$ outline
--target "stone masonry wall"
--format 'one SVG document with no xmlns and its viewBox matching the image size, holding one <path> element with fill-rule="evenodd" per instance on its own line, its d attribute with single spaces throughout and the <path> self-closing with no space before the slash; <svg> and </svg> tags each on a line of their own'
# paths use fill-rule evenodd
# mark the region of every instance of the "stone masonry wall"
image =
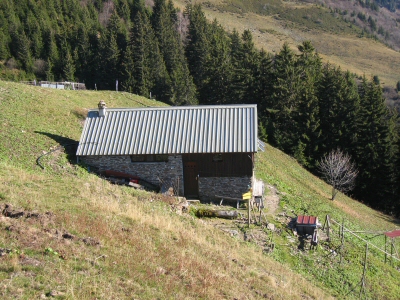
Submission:
<svg viewBox="0 0 400 300">
<path fill-rule="evenodd" d="M 168 158 L 168 162 L 147 162 L 143 163 L 139 162 L 131 162 L 130 156 L 120 156 L 87 156 L 78 158 L 85 164 L 92 167 L 98 168 L 99 171 L 111 170 L 128 173 L 161 187 L 161 192 L 163 192 L 172 186 L 176 189 L 179 184 L 179 195 L 184 195 L 183 174 L 183 170 L 182 155 L 170 155 Z"/>
<path fill-rule="evenodd" d="M 216 201 L 215 195 L 231 197 L 232 198 L 242 198 L 242 194 L 248 192 L 251 185 L 251 177 L 245 177 L 199 177 L 199 198 L 203 201 L 208 202 L 212 202 Z"/>
</svg>

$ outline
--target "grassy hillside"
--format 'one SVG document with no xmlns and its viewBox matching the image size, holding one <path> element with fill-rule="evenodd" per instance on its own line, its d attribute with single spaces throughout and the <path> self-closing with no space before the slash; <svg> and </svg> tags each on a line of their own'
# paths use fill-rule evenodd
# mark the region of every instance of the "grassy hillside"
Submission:
<svg viewBox="0 0 400 300">
<path fill-rule="evenodd" d="M 74 164 L 64 152 L 56 151 L 42 159 L 45 170 L 40 169 L 35 162 L 40 155 L 65 142 L 70 143 L 79 139 L 82 123 L 86 109 L 95 107 L 100 99 L 105 100 L 109 107 L 152 105 L 163 105 L 152 101 L 122 93 L 61 91 L 0 81 L 1 129 L 0 206 L 3 213 L 0 217 L 0 277 L 3 287 L 0 294 L 3 299 L 30 299 L 54 295 L 60 298 L 77 299 L 138 299 L 189 299 L 193 298 L 216 299 L 256 299 L 264 296 L 279 299 L 310 297 L 315 298 L 326 298 L 328 294 L 319 288 L 308 291 L 309 284 L 300 276 L 291 273 L 289 269 L 266 256 L 255 246 L 235 239 L 189 215 L 179 217 L 159 196 L 109 184 Z M 10 218 L 5 216 L 4 210 L 24 214 L 19 218 Z M 14 208 L 5 208 L 6 203 Z"/>
<path fill-rule="evenodd" d="M 210 20 L 215 19 L 230 32 L 235 28 L 240 32 L 246 29 L 251 30 L 257 46 L 275 54 L 280 50 L 284 42 L 288 42 L 290 46 L 294 49 L 305 40 L 310 40 L 317 51 L 323 58 L 325 62 L 329 62 L 341 66 L 343 70 L 348 70 L 362 76 L 364 73 L 367 77 L 378 75 L 381 80 L 381 84 L 393 86 L 400 80 L 399 70 L 400 66 L 400 52 L 391 49 L 381 43 L 366 37 L 361 28 L 349 22 L 345 22 L 340 15 L 326 7 L 309 3 L 305 1 L 289 1 L 273 0 L 264 2 L 256 1 L 244 1 L 196 0 L 191 3 L 203 3 L 203 9 Z M 187 1 L 179 0 L 174 0 L 175 5 L 183 9 Z"/>
<path fill-rule="evenodd" d="M 198 219 L 189 214 L 180 215 L 175 212 L 174 200 L 158 195 L 110 184 L 76 165 L 72 150 L 52 152 L 41 159 L 44 170 L 36 165 L 36 159 L 41 155 L 56 149 L 59 144 L 69 144 L 78 141 L 87 108 L 94 108 L 100 100 L 105 100 L 109 107 L 163 105 L 157 102 L 125 93 L 85 91 L 65 91 L 41 88 L 0 81 L 0 212 L 0 279 L 2 286 L 0 296 L 5 299 L 33 299 L 41 297 L 54 297 L 62 299 L 301 299 L 358 298 L 358 283 L 361 278 L 364 245 L 352 239 L 346 240 L 344 262 L 339 266 L 338 256 L 331 255 L 333 248 L 337 253 L 338 239 L 321 243 L 317 250 L 310 252 L 298 248 L 299 243 L 287 226 L 291 216 L 304 213 L 317 215 L 322 221 L 327 213 L 340 222 L 344 218 L 346 226 L 353 229 L 391 230 L 399 226 L 396 220 L 372 210 L 342 195 L 334 202 L 328 200 L 331 188 L 300 167 L 293 159 L 268 145 L 264 153 L 257 154 L 256 172 L 258 177 L 277 188 L 281 199 L 277 214 L 268 215 L 268 220 L 278 228 L 273 233 L 266 228 L 253 225 L 248 230 L 243 223 L 223 221 L 225 225 L 235 226 L 237 233 L 233 235 L 218 229 L 214 220 Z M 370 249 L 365 289 L 369 299 L 395 299 L 400 293 L 398 264 L 393 267 L 383 263 L 383 255 Z M 272 252 L 263 251 L 267 244 L 275 247 Z M 383 241 L 378 237 L 372 241 L 379 244 Z M 255 237 L 243 241 L 245 235 Z"/>
</svg>

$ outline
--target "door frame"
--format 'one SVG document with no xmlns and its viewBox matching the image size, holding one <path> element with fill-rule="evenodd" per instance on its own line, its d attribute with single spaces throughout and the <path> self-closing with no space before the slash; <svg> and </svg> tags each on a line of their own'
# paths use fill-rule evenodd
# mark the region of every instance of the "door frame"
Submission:
<svg viewBox="0 0 400 300">
<path fill-rule="evenodd" d="M 198 166 L 197 162 L 193 161 L 185 161 L 183 164 L 184 185 L 184 193 L 185 197 L 198 197 L 199 195 L 199 191 L 198 172 Z M 188 175 L 186 164 L 191 164 L 195 165 L 193 173 L 196 176 L 192 178 L 191 179 Z M 197 191 L 194 195 L 191 191 L 187 191 L 188 186 L 192 186 L 196 188 L 193 189 Z M 190 185 L 189 183 L 190 180 Z M 190 194 L 188 193 L 191 192 Z"/>
</svg>

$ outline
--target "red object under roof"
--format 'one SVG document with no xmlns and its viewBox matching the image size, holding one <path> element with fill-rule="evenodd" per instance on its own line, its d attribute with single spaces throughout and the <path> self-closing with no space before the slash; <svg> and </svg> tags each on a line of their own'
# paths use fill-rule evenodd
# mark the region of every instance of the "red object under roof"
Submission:
<svg viewBox="0 0 400 300">
<path fill-rule="evenodd" d="M 395 230 L 393 231 L 384 233 L 385 235 L 391 238 L 400 237 L 400 230 Z"/>
<path fill-rule="evenodd" d="M 297 218 L 297 224 L 300 225 L 316 225 L 317 221 L 317 217 L 311 216 L 307 216 L 299 215 Z"/>
</svg>

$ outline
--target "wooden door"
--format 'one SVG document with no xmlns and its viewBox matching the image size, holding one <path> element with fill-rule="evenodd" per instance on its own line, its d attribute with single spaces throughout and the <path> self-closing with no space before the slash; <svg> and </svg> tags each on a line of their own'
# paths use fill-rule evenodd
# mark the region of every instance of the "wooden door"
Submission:
<svg viewBox="0 0 400 300">
<path fill-rule="evenodd" d="M 188 197 L 197 197 L 199 193 L 198 192 L 198 170 L 197 163 L 195 162 L 185 162 L 184 165 L 184 184 L 185 196 Z"/>
</svg>

